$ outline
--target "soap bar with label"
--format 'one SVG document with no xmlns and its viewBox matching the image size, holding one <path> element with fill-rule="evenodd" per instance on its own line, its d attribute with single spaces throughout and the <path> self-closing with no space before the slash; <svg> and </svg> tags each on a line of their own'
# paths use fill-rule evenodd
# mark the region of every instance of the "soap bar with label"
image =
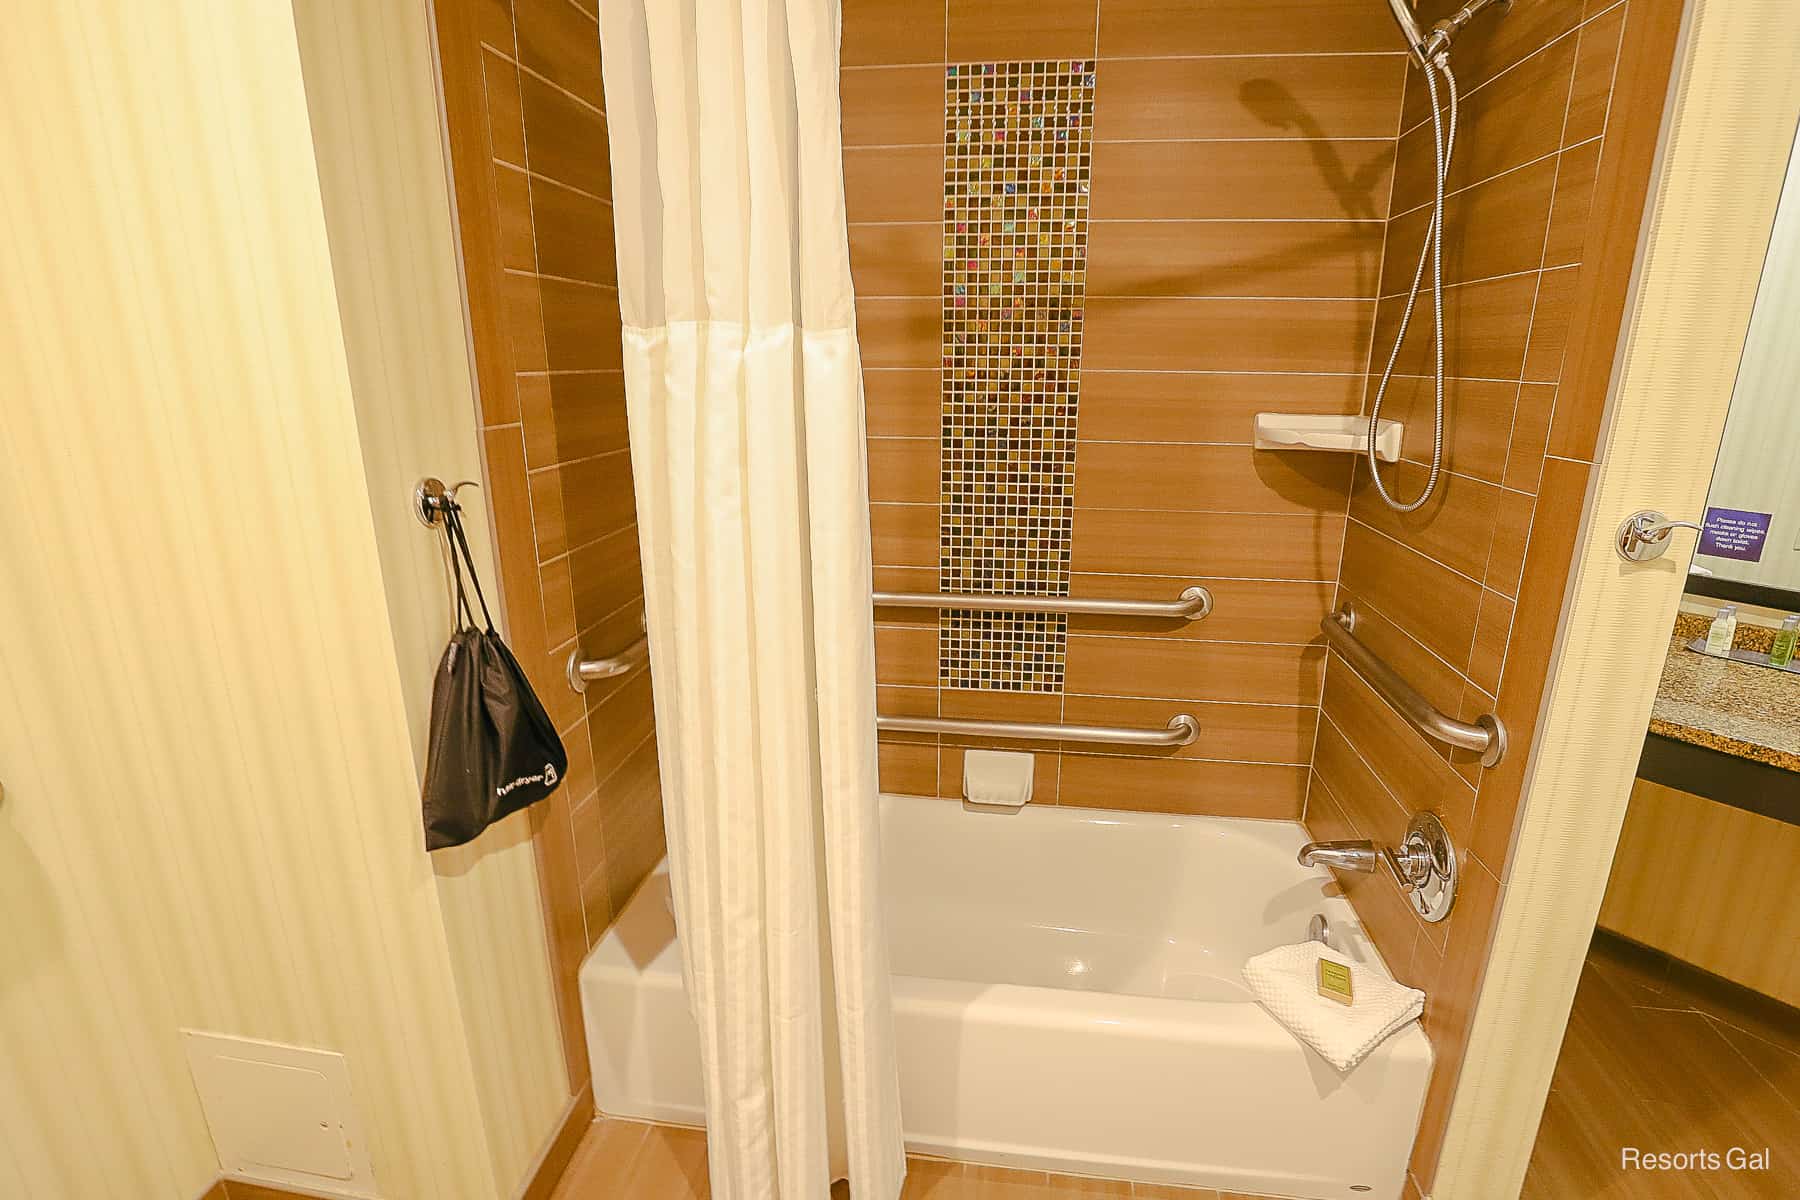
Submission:
<svg viewBox="0 0 1800 1200">
<path fill-rule="evenodd" d="M 1318 991 L 1320 995 L 1346 1005 L 1353 1004 L 1352 979 L 1350 969 L 1347 965 L 1321 958 L 1318 961 Z"/>
</svg>

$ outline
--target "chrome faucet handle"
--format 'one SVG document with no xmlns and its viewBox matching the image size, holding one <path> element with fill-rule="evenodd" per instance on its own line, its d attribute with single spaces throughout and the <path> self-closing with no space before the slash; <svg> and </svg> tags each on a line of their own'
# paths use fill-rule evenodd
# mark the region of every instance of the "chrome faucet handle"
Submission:
<svg viewBox="0 0 1800 1200">
<path fill-rule="evenodd" d="M 1626 562 L 1642 562 L 1661 557 L 1669 547 L 1671 533 L 1676 529 L 1689 529 L 1703 533 L 1703 526 L 1695 522 L 1672 520 L 1660 511 L 1645 509 L 1632 513 L 1619 526 L 1615 539 L 1615 549 L 1619 557 Z"/>
<path fill-rule="evenodd" d="M 1296 856 L 1303 867 L 1321 865 L 1341 870 L 1375 873 L 1383 863 L 1417 915 L 1427 922 L 1439 922 L 1447 917 L 1455 900 L 1458 872 L 1457 855 L 1444 825 L 1432 812 L 1415 813 L 1399 846 L 1378 846 L 1370 840 L 1308 842 Z"/>
</svg>

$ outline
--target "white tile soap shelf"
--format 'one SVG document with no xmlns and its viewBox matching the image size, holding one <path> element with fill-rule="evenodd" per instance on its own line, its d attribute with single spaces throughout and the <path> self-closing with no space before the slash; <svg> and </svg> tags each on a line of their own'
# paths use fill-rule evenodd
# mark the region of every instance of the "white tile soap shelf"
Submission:
<svg viewBox="0 0 1800 1200">
<path fill-rule="evenodd" d="M 1257 449 L 1322 451 L 1364 454 L 1368 445 L 1368 422 L 1367 417 L 1270 413 L 1256 413 L 1254 428 L 1254 445 Z M 1376 455 L 1381 461 L 1392 462 L 1399 458 L 1404 428 L 1401 422 L 1383 419 L 1379 423 L 1376 439 Z"/>
</svg>

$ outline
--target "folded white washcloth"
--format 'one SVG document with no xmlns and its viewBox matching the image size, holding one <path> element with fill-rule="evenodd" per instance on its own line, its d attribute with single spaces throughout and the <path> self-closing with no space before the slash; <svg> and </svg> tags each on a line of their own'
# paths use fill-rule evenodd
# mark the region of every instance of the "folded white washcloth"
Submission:
<svg viewBox="0 0 1800 1200">
<path fill-rule="evenodd" d="M 1353 1003 L 1348 1006 L 1318 994 L 1318 962 L 1322 956 L 1343 964 L 1343 957 L 1318 941 L 1282 946 L 1251 958 L 1241 971 L 1251 991 L 1273 1016 L 1341 1072 L 1349 1072 L 1388 1037 L 1422 1015 L 1424 992 L 1402 985 L 1376 970 L 1344 962 L 1351 970 Z"/>
</svg>

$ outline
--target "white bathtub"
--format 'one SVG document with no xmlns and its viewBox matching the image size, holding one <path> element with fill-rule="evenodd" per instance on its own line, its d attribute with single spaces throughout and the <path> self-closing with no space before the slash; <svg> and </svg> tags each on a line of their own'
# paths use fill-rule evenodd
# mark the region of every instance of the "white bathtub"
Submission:
<svg viewBox="0 0 1800 1200">
<path fill-rule="evenodd" d="M 1346 1078 L 1296 1041 L 1249 997 L 1238 972 L 1245 959 L 1266 948 L 1304 939 L 1312 915 L 1324 914 L 1335 946 L 1358 962 L 1386 971 L 1346 901 L 1328 895 L 1330 876 L 1294 861 L 1305 834 L 1296 823 L 1029 806 L 1016 814 L 974 813 L 949 800 L 883 796 L 883 850 L 905 1133 L 909 1150 L 959 1159 L 1105 1177 L 1306 1198 L 1398 1198 L 1427 1086 L 1432 1052 L 1417 1025 L 1392 1038 Z M 580 981 L 597 1107 L 608 1114 L 690 1124 L 703 1122 L 696 1031 L 685 1003 L 665 873 L 658 869 L 583 964 Z"/>
</svg>

